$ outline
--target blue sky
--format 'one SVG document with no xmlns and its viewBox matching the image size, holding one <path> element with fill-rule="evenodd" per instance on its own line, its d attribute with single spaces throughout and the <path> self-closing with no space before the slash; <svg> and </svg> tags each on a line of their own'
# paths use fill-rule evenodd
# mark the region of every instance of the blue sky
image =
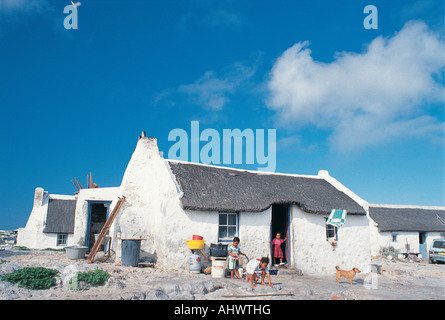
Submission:
<svg viewBox="0 0 445 320">
<path fill-rule="evenodd" d="M 316 175 L 322 168 L 367 201 L 373 203 L 445 205 L 444 98 L 444 4 L 442 0 L 410 1 L 252 1 L 248 0 L 102 1 L 83 0 L 78 10 L 78 29 L 65 30 L 63 9 L 70 1 L 30 0 L 0 0 L 0 172 L 0 230 L 24 227 L 32 207 L 34 188 L 41 187 L 53 194 L 73 194 L 76 190 L 71 181 L 76 176 L 85 187 L 88 172 L 92 172 L 94 181 L 101 187 L 118 186 L 142 130 L 157 138 L 159 147 L 166 155 L 174 142 L 168 140 L 168 133 L 176 127 L 190 132 L 191 121 L 199 121 L 200 129 L 276 129 L 276 172 Z M 365 29 L 363 8 L 371 3 L 378 9 L 378 29 Z M 235 166 L 252 169 L 250 165 Z"/>
</svg>

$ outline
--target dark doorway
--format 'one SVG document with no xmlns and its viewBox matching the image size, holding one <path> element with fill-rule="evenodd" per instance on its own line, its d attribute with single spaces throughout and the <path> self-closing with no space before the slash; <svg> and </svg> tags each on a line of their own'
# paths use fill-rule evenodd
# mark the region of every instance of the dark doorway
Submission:
<svg viewBox="0 0 445 320">
<path fill-rule="evenodd" d="M 87 237 L 86 246 L 88 246 L 90 251 L 94 244 L 95 240 L 95 235 L 100 233 L 107 219 L 109 202 L 103 202 L 99 203 L 93 202 L 89 202 L 89 213 L 87 233 Z"/>
<path fill-rule="evenodd" d="M 281 233 L 281 239 L 285 239 L 289 232 L 289 205 L 275 204 L 272 207 L 271 235 L 271 241 L 276 238 L 277 233 Z M 282 262 L 286 264 L 290 261 L 290 236 L 288 236 L 288 239 L 281 244 L 281 249 L 283 253 L 283 257 Z M 274 249 L 271 244 L 271 261 L 274 266 L 276 262 L 280 263 L 280 259 L 275 259 L 274 254 Z"/>
</svg>

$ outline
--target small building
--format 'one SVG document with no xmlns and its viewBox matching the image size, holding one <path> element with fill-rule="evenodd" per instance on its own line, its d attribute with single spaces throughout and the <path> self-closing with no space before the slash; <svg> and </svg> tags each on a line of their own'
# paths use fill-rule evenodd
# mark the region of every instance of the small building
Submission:
<svg viewBox="0 0 445 320">
<path fill-rule="evenodd" d="M 55 248 L 59 248 L 68 244 L 72 243 L 74 220 L 74 212 L 76 205 L 76 196 L 50 194 L 42 188 L 36 188 L 35 191 L 33 207 L 25 228 L 19 228 L 17 240 L 17 245 L 36 249 Z"/>
<path fill-rule="evenodd" d="M 92 233 L 99 233 L 106 219 L 108 208 L 106 208 L 105 213 L 101 218 L 97 217 L 97 211 L 101 211 L 100 207 L 110 203 L 114 199 L 117 188 L 87 189 L 83 189 L 75 195 L 60 195 L 50 194 L 42 188 L 38 187 L 35 191 L 33 208 L 27 222 L 25 228 L 18 228 L 17 245 L 35 249 L 60 249 L 64 247 L 79 244 L 78 242 L 74 242 L 74 230 L 75 222 L 81 218 L 82 214 L 76 215 L 76 209 L 85 214 L 84 220 L 89 222 L 91 227 L 88 230 L 88 236 Z M 92 245 L 90 241 L 86 241 L 80 245 Z M 104 220 L 101 225 L 98 224 L 100 219 Z"/>
<path fill-rule="evenodd" d="M 418 206 L 398 205 L 370 204 L 369 209 L 371 221 L 371 248 L 372 256 L 377 256 L 382 248 L 392 247 L 402 253 L 421 253 L 423 259 L 428 259 L 428 249 L 435 238 L 443 238 L 445 235 L 445 207 Z"/>
</svg>

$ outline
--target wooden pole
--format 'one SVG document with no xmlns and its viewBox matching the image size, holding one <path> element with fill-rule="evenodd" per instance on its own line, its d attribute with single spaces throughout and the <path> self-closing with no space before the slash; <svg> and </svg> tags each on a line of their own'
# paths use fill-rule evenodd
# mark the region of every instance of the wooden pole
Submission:
<svg viewBox="0 0 445 320">
<path fill-rule="evenodd" d="M 89 176 L 87 173 L 87 188 L 90 188 L 90 183 Z"/>
<path fill-rule="evenodd" d="M 74 181 L 73 179 L 72 181 L 78 191 L 80 191 L 79 187 L 78 187 Z"/>
<path fill-rule="evenodd" d="M 93 188 L 92 172 L 90 172 L 90 182 L 91 186 L 89 187 Z"/>
<path fill-rule="evenodd" d="M 80 187 L 80 189 L 84 189 L 83 188 L 80 183 L 75 176 L 75 179 Z"/>
</svg>

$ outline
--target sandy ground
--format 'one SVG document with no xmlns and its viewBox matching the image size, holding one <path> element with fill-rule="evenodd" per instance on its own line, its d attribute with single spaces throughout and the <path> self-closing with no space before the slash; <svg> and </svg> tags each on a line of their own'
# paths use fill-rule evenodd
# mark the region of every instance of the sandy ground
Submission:
<svg viewBox="0 0 445 320">
<path fill-rule="evenodd" d="M 374 259 L 372 263 L 382 266 L 382 274 L 359 274 L 355 277 L 352 285 L 343 277 L 337 285 L 334 267 L 331 275 L 299 275 L 296 271 L 280 267 L 277 274 L 272 276 L 273 288 L 259 284 L 254 288 L 244 281 L 227 278 L 214 279 L 210 275 L 192 274 L 186 270 L 180 272 L 162 271 L 152 267 L 141 268 L 120 266 L 110 262 L 99 262 L 90 264 L 83 260 L 68 260 L 64 252 L 44 251 L 21 251 L 8 247 L 0 250 L 0 274 L 9 273 L 26 266 L 53 268 L 58 270 L 60 275 L 57 279 L 57 285 L 47 290 L 29 290 L 4 281 L 0 281 L 0 300 L 217 300 L 221 301 L 237 299 L 242 300 L 382 300 L 390 299 L 397 300 L 445 300 L 445 264 L 430 264 L 422 262 L 412 262 L 390 261 L 383 259 Z M 79 290 L 70 290 L 66 284 L 76 271 L 89 271 L 98 268 L 106 271 L 112 276 L 105 285 L 96 287 L 83 284 Z M 241 295 L 246 297 L 233 297 L 233 295 Z"/>
</svg>

